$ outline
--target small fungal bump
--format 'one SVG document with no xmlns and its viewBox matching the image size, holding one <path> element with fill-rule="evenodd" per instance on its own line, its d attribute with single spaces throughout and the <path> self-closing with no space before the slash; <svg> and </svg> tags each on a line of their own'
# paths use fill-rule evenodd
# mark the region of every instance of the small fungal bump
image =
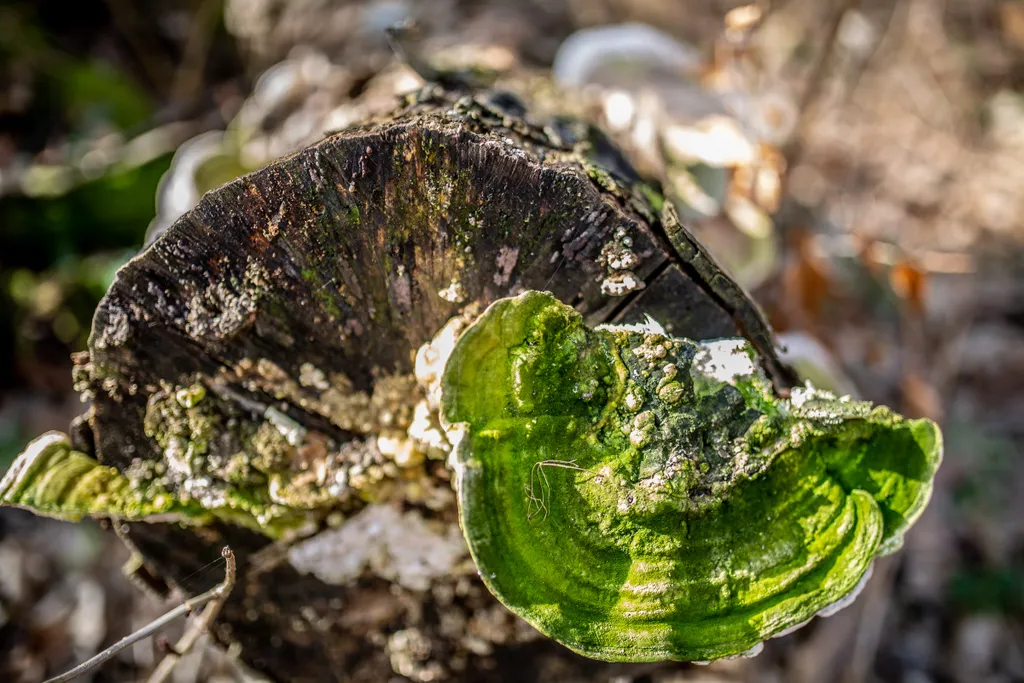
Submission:
<svg viewBox="0 0 1024 683">
<path fill-rule="evenodd" d="M 324 372 L 309 362 L 305 362 L 300 367 L 299 381 L 302 386 L 316 389 L 320 391 L 325 391 L 331 387 Z"/>
<path fill-rule="evenodd" d="M 631 271 L 626 270 L 616 272 L 603 279 L 601 285 L 601 292 L 607 296 L 616 297 L 621 297 L 631 292 L 641 290 L 645 288 L 645 284 Z"/>
<path fill-rule="evenodd" d="M 264 416 L 270 423 L 274 425 L 291 446 L 298 446 L 303 443 L 306 435 L 306 430 L 300 423 L 286 415 L 285 413 L 271 406 L 266 409 Z"/>
<path fill-rule="evenodd" d="M 188 387 L 177 390 L 175 394 L 175 398 L 179 405 L 185 408 L 192 408 L 199 404 L 206 396 L 206 388 L 201 384 L 197 383 Z"/>
<path fill-rule="evenodd" d="M 442 299 L 450 303 L 462 303 L 466 298 L 466 294 L 463 285 L 458 281 L 453 280 L 449 285 L 449 286 L 439 291 L 438 296 Z"/>
<path fill-rule="evenodd" d="M 678 382 L 669 382 L 658 389 L 658 395 L 661 400 L 668 404 L 674 404 L 679 402 L 685 393 L 682 385 Z"/>
<path fill-rule="evenodd" d="M 637 428 L 635 428 L 630 432 L 629 437 L 630 443 L 635 447 L 640 448 L 646 445 L 650 438 L 650 434 L 648 430 Z"/>
</svg>

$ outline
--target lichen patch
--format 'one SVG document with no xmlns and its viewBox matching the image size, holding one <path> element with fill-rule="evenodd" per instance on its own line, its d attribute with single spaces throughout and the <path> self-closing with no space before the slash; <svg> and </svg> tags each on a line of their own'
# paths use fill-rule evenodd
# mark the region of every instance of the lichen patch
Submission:
<svg viewBox="0 0 1024 683">
<path fill-rule="evenodd" d="M 496 258 L 496 263 L 497 271 L 494 275 L 493 280 L 496 286 L 503 286 L 508 283 L 512 272 L 517 262 L 519 253 L 519 248 L 507 247 L 501 247 Z"/>
</svg>

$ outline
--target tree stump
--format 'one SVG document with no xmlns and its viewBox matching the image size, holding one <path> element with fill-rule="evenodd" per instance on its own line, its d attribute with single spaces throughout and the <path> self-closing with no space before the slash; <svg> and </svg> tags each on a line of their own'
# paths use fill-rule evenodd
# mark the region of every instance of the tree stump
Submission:
<svg viewBox="0 0 1024 683">
<path fill-rule="evenodd" d="M 414 377 L 417 351 L 455 317 L 481 311 L 490 301 L 526 290 L 546 290 L 580 311 L 588 322 L 638 322 L 649 314 L 674 335 L 702 339 L 742 335 L 755 344 L 769 377 L 781 390 L 794 380 L 775 354 L 770 330 L 753 303 L 686 231 L 656 185 L 642 181 L 601 132 L 573 118 L 535 120 L 515 95 L 494 90 L 470 95 L 428 86 L 389 119 L 342 132 L 208 194 L 160 239 L 121 270 L 96 313 L 88 352 L 76 359 L 77 387 L 93 399 L 91 409 L 72 427 L 73 446 L 124 472 L 161 474 L 181 461 L 210 463 L 183 475 L 196 498 L 224 495 L 208 474 L 237 466 L 242 478 L 263 476 L 236 456 L 268 458 L 300 475 L 327 467 L 334 487 L 309 508 L 300 535 L 345 534 L 371 507 L 409 531 L 459 545 L 456 514 L 444 461 L 383 446 L 382 436 L 405 434 L 427 393 Z M 498 604 L 480 583 L 468 558 L 456 558 L 442 577 L 425 569 L 411 579 L 366 558 L 346 580 L 329 582 L 294 559 L 304 539 L 275 541 L 251 527 L 222 519 L 205 527 L 152 522 L 121 524 L 118 532 L 145 560 L 138 573 L 156 588 L 176 587 L 192 595 L 216 580 L 198 572 L 228 543 L 238 556 L 239 580 L 213 632 L 223 644 L 237 643 L 242 660 L 277 681 L 384 680 L 396 673 L 414 680 L 529 680 L 626 668 L 586 660 L 544 639 Z M 310 553 L 327 552 L 329 565 L 360 555 L 307 546 Z M 191 412 L 190 391 L 203 393 L 203 422 Z M 371 524 L 363 537 L 375 544 L 386 535 Z"/>
</svg>

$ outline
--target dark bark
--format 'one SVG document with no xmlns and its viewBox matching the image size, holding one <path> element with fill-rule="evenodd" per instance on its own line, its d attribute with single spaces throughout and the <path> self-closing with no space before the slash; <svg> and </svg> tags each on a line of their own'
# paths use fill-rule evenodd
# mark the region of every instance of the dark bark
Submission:
<svg viewBox="0 0 1024 683">
<path fill-rule="evenodd" d="M 411 373 L 415 351 L 462 309 L 527 289 L 549 290 L 593 321 L 637 321 L 650 314 L 674 334 L 699 339 L 746 335 L 760 351 L 766 369 L 781 389 L 793 379 L 774 355 L 771 332 L 753 303 L 708 257 L 662 203 L 657 187 L 642 183 L 608 141 L 579 121 L 541 125 L 507 106 L 508 97 L 455 95 L 428 89 L 388 121 L 343 132 L 211 192 L 157 242 L 121 270 L 95 315 L 89 355 L 78 360 L 79 386 L 95 398 L 87 426 L 74 429 L 76 446 L 123 470 L 135 460 L 161 460 L 161 446 L 143 428 L 148 402 L 165 386 L 208 382 L 219 423 L 209 449 L 238 449 L 239 433 L 255 430 L 271 405 L 338 448 L 367 439 L 274 387 L 275 377 L 245 374 L 262 358 L 295 379 L 305 364 L 346 377 L 354 391 L 370 392 L 379 376 Z M 347 586 L 329 585 L 282 562 L 258 568 L 253 556 L 272 554 L 269 540 L 251 531 L 221 523 L 201 528 L 162 524 L 123 524 L 121 535 L 145 557 L 147 573 L 192 594 L 218 579 L 195 573 L 229 543 L 238 557 L 239 581 L 215 629 L 222 643 L 239 642 L 243 660 L 273 679 L 285 681 L 383 680 L 393 674 L 385 646 L 389 633 L 415 626 L 428 642 L 412 658 L 418 666 L 436 662 L 443 674 L 470 680 L 533 679 L 551 665 L 567 674 L 623 669 L 585 660 L 543 639 L 532 642 L 474 578 L 452 578 L 447 586 L 418 593 L 369 575 Z M 471 619 L 482 610 L 495 610 L 508 635 L 475 650 L 453 636 L 444 613 Z M 617 250 L 636 262 L 630 269 L 647 287 L 618 296 L 608 295 L 607 277 L 628 278 L 609 264 Z M 454 509 L 425 510 L 423 515 L 454 523 Z M 427 462 L 423 476 L 444 480 L 443 464 Z M 355 498 L 337 502 L 344 513 L 356 512 L 365 503 Z"/>
</svg>

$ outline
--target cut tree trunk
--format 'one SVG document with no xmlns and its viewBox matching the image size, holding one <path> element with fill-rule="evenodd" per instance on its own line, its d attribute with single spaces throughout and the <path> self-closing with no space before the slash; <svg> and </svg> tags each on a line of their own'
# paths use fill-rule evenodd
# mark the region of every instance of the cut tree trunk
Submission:
<svg viewBox="0 0 1024 683">
<path fill-rule="evenodd" d="M 347 454 L 353 463 L 382 462 L 375 435 L 317 399 L 326 376 L 353 396 L 370 396 L 382 378 L 412 376 L 415 354 L 449 319 L 525 289 L 547 290 L 578 309 L 589 322 L 640 322 L 648 313 L 674 335 L 700 339 L 742 335 L 753 342 L 771 379 L 783 390 L 794 380 L 775 354 L 771 332 L 752 301 L 722 272 L 675 217 L 656 184 L 642 182 L 606 138 L 583 122 L 566 119 L 536 122 L 512 95 L 492 91 L 469 96 L 428 87 L 387 121 L 344 131 L 208 194 L 160 239 L 121 270 L 96 313 L 88 352 L 77 359 L 78 386 L 93 399 L 90 411 L 72 430 L 75 446 L 124 471 L 164 459 L 166 447 L 145 417 L 160 393 L 204 383 L 217 419 L 206 438 L 207 457 L 228 457 L 276 411 L 316 438 L 322 452 Z M 386 680 L 396 673 L 415 680 L 527 680 L 627 671 L 627 666 L 591 662 L 545 640 L 501 607 L 473 574 L 471 565 L 413 589 L 370 569 L 339 586 L 298 570 L 288 561 L 285 546 L 240 526 L 220 522 L 204 527 L 138 523 L 122 524 L 118 533 L 145 558 L 140 573 L 151 585 L 195 594 L 219 579 L 200 571 L 228 543 L 238 556 L 239 580 L 213 631 L 219 642 L 236 645 L 244 662 L 276 681 Z M 443 460 L 427 460 L 410 469 L 384 468 L 380 496 L 342 494 L 320 528 L 357 515 L 370 499 L 422 517 L 434 528 L 452 530 L 457 523 L 452 497 L 425 503 L 386 483 L 421 478 L 437 488 L 449 487 Z"/>
</svg>

